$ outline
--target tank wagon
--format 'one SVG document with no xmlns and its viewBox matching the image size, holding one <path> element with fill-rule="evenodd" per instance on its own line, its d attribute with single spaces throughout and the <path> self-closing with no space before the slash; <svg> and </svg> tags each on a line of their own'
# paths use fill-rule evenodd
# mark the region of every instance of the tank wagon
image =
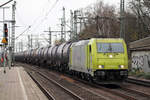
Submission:
<svg viewBox="0 0 150 100">
<path fill-rule="evenodd" d="M 78 76 L 84 79 L 89 80 L 96 80 L 102 82 L 121 82 L 125 80 L 127 78 L 128 74 L 128 63 L 127 48 L 125 43 L 123 39 L 103 38 L 93 38 L 89 40 L 83 40 L 76 42 L 67 42 L 62 44 L 49 47 L 47 47 L 40 49 L 36 49 L 35 54 L 36 55 L 31 57 L 31 56 L 30 52 L 32 52 L 35 50 L 30 50 L 25 52 L 26 54 L 30 54 L 26 56 L 21 53 L 17 53 L 15 57 L 16 57 L 16 61 L 19 61 L 27 63 L 28 62 L 32 64 L 35 64 L 35 60 L 37 61 L 36 64 L 46 66 L 50 68 L 52 68 L 62 72 L 66 72 L 72 75 Z M 42 56 L 35 56 L 37 55 L 41 54 L 40 55 Z M 41 55 L 42 51 L 44 53 Z M 30 57 L 30 59 L 26 58 Z M 18 58 L 23 58 L 21 59 Z"/>
</svg>

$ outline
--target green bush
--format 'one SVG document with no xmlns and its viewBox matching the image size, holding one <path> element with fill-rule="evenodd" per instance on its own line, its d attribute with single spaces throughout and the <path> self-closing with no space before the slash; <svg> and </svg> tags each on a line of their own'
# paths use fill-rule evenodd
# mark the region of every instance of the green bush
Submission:
<svg viewBox="0 0 150 100">
<path fill-rule="evenodd" d="M 129 69 L 129 73 L 128 74 L 132 76 L 135 76 L 139 74 L 144 73 L 135 68 L 131 68 L 133 69 Z"/>
<path fill-rule="evenodd" d="M 144 76 L 145 79 L 150 79 L 150 73 L 146 73 Z"/>
<path fill-rule="evenodd" d="M 140 73 L 136 73 L 136 77 L 144 77 L 145 75 L 145 73 L 143 72 L 138 72 Z"/>
<path fill-rule="evenodd" d="M 133 71 L 129 71 L 128 75 L 131 76 L 135 76 L 136 74 L 137 73 Z"/>
<path fill-rule="evenodd" d="M 138 78 L 142 78 L 149 79 L 150 81 L 150 71 L 149 73 L 145 73 L 141 70 L 133 68 L 131 69 L 129 69 L 129 71 L 128 75 L 130 76 L 134 76 Z"/>
</svg>

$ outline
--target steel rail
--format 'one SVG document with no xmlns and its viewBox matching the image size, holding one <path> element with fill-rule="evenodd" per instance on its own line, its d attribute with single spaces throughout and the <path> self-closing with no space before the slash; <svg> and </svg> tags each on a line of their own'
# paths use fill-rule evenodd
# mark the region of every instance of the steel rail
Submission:
<svg viewBox="0 0 150 100">
<path fill-rule="evenodd" d="M 132 78 L 128 78 L 126 81 L 126 82 L 135 84 L 140 85 L 147 87 L 150 87 L 150 82 L 142 80 Z"/>
<path fill-rule="evenodd" d="M 58 86 L 64 90 L 64 91 L 70 95 L 76 100 L 84 100 L 84 99 L 80 97 L 68 89 L 62 86 L 62 85 L 55 81 L 56 80 L 51 79 L 42 73 L 40 72 L 36 72 L 40 74 L 39 75 L 43 76 L 45 78 L 50 81 L 54 84 Z"/>
<path fill-rule="evenodd" d="M 141 95 L 145 97 L 149 97 L 150 99 L 150 94 L 145 93 L 141 91 L 137 90 L 130 89 L 125 87 L 121 87 L 121 89 L 127 91 L 135 93 Z"/>
<path fill-rule="evenodd" d="M 114 91 L 99 85 L 96 83 L 95 84 L 91 83 L 88 82 L 83 80 L 78 79 L 74 79 L 81 82 L 85 84 L 87 84 L 93 87 L 98 88 L 104 91 L 108 92 L 112 94 L 123 98 L 127 100 L 137 100 L 137 99 L 131 96 L 126 95 L 120 92 Z"/>
<path fill-rule="evenodd" d="M 111 90 L 102 86 L 97 85 L 99 84 L 95 84 L 85 81 L 86 80 L 82 80 L 78 78 L 77 78 L 67 75 L 67 76 L 72 78 L 77 81 L 81 82 L 85 84 L 87 84 L 93 87 L 98 88 L 105 91 L 117 96 L 121 97 L 127 100 L 137 100 L 137 99 L 131 96 L 129 96 L 119 92 Z M 27 67 L 30 69 L 35 71 L 40 74 L 44 77 L 48 79 L 49 80 L 53 80 L 51 79 L 49 79 L 50 78 L 46 76 L 41 73 L 42 72 L 40 72 L 36 70 L 38 69 L 32 68 Z M 81 99 L 76 99 L 79 100 L 83 100 L 83 99 L 79 97 Z"/>
<path fill-rule="evenodd" d="M 31 74 L 32 73 L 27 72 L 28 74 L 38 86 L 41 90 L 46 96 L 49 100 L 57 100 L 45 89 L 42 85 L 42 84 L 37 81 Z"/>
<path fill-rule="evenodd" d="M 49 81 L 56 85 L 62 89 L 65 90 L 63 91 L 70 95 L 76 100 L 85 100 L 83 98 L 77 95 L 68 89 L 64 87 L 60 84 L 54 80 L 49 78 L 49 77 L 40 72 L 35 69 L 31 68 L 28 68 L 35 71 L 40 75 L 45 78 Z"/>
</svg>

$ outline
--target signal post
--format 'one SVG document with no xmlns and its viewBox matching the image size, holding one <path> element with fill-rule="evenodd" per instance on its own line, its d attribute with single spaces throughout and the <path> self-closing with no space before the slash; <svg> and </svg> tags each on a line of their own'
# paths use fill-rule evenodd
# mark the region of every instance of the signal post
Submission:
<svg viewBox="0 0 150 100">
<path fill-rule="evenodd" d="M 6 46 L 8 45 L 8 30 L 7 25 L 8 24 L 4 23 L 4 32 L 2 41 L 3 45 L 3 56 L 2 54 L 3 61 L 4 73 L 6 73 L 6 65 L 7 59 L 8 59 L 6 54 L 7 52 Z M 9 67 L 10 69 L 10 66 Z"/>
</svg>

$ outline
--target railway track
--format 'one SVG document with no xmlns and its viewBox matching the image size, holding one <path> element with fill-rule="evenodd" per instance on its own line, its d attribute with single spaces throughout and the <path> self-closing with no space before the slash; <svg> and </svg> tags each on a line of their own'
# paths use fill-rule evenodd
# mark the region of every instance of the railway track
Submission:
<svg viewBox="0 0 150 100">
<path fill-rule="evenodd" d="M 112 92 L 114 95 L 118 95 L 128 100 L 149 100 L 150 96 L 150 94 L 148 92 L 144 92 L 138 89 L 134 88 L 134 84 L 133 84 L 129 86 L 130 85 L 126 86 L 128 85 L 122 85 L 124 84 L 117 86 L 120 88 L 111 89 L 106 87 L 105 89 L 103 86 L 100 86 L 96 84 L 93 85 L 96 87 L 101 88 L 106 91 Z M 145 89 L 145 87 L 142 88 Z"/>
<path fill-rule="evenodd" d="M 121 89 L 127 91 L 131 93 L 134 93 L 139 95 L 142 96 L 148 100 L 149 97 L 150 99 L 150 94 L 145 93 L 141 91 L 129 88 L 121 86 Z"/>
<path fill-rule="evenodd" d="M 144 86 L 149 87 L 150 87 L 150 81 L 146 81 L 133 78 L 128 78 L 126 81 L 126 82 L 135 84 Z"/>
<path fill-rule="evenodd" d="M 113 89 L 115 90 L 108 88 L 107 88 L 103 86 L 96 84 L 86 82 L 88 81 L 81 80 L 77 78 L 72 77 L 74 78 L 72 79 L 74 79 L 81 82 L 85 84 L 87 84 L 93 87 L 97 88 L 106 92 L 108 92 L 114 95 L 119 96 L 126 100 L 149 100 L 150 96 L 150 95 L 143 92 L 137 90 L 131 89 L 124 87 L 121 86 L 119 89 Z M 127 94 L 124 94 L 125 93 Z"/>
<path fill-rule="evenodd" d="M 36 75 L 34 72 L 34 75 L 29 72 L 28 72 L 32 79 L 37 83 L 40 88 L 42 88 L 42 90 L 46 96 L 49 98 L 47 99 L 54 100 L 82 100 L 84 99 L 80 97 L 71 91 L 61 85 L 54 80 L 50 79 L 46 76 L 43 74 L 39 72 L 36 72 Z M 42 84 L 46 83 L 46 86 L 45 86 Z M 37 81 L 41 80 L 40 81 L 40 82 Z M 56 94 L 57 92 L 57 96 Z"/>
<path fill-rule="evenodd" d="M 149 100 L 149 97 L 146 97 L 142 95 L 141 96 L 141 92 L 137 92 L 140 93 L 140 94 L 136 94 L 138 93 L 133 90 L 132 91 L 127 89 L 123 89 L 121 88 L 119 89 L 114 89 L 110 91 L 115 92 L 125 94 L 125 95 L 126 100 Z M 128 96 L 130 98 L 126 98 Z M 120 95 L 120 94 L 119 93 L 119 95 Z M 123 96 L 123 95 L 122 94 L 122 96 Z"/>
<path fill-rule="evenodd" d="M 96 83 L 97 84 L 89 83 L 84 82 L 86 81 L 78 80 L 81 81 L 83 83 L 87 84 L 93 87 L 97 88 L 106 92 L 108 92 L 112 94 L 120 97 L 126 100 L 139 100 L 134 97 L 130 95 L 125 94 L 119 91 L 117 90 L 119 89 L 115 89 L 113 90 L 109 88 L 99 85 Z"/>
<path fill-rule="evenodd" d="M 93 90 L 95 88 L 96 89 L 100 89 L 98 90 L 104 91 L 113 95 L 121 97 L 123 99 L 122 100 L 126 99 L 124 100 L 148 100 L 150 99 L 146 99 L 150 97 L 148 94 L 146 94 L 143 92 L 131 89 L 125 87 L 121 87 L 118 89 L 112 89 L 96 84 L 88 83 L 87 81 L 81 80 L 77 78 L 72 78 L 78 81 L 80 81 L 80 83 L 86 84 L 81 87 L 79 86 L 81 85 L 77 85 L 81 88 L 82 88 L 86 85 L 92 86 Z M 112 99 L 105 98 L 105 100 L 110 100 Z M 35 70 L 38 68 L 35 68 L 31 70 Z M 50 72 L 48 71 L 46 72 L 44 73 L 46 73 Z M 59 74 L 62 74 L 58 72 L 56 72 Z M 117 99 L 120 100 L 121 100 L 121 99 Z M 41 70 L 43 70 L 42 68 Z M 78 91 L 80 91 L 79 89 Z"/>
<path fill-rule="evenodd" d="M 48 92 L 46 88 L 42 86 L 42 84 L 35 79 L 32 75 L 31 73 L 27 72 L 29 75 L 38 86 L 47 97 L 49 100 L 55 100 L 54 96 L 53 96 Z"/>
<path fill-rule="evenodd" d="M 88 84 L 92 86 L 103 90 L 107 92 L 109 92 L 115 95 L 117 95 L 121 97 L 126 99 L 127 100 L 149 100 L 150 96 L 150 95 L 147 91 L 147 93 L 137 89 L 130 88 L 126 86 L 122 85 L 123 86 L 118 86 L 121 88 L 113 89 L 107 88 L 100 85 L 97 83 L 95 84 L 91 83 L 93 84 L 89 83 L 85 82 L 87 81 L 76 79 L 82 82 L 83 83 Z M 145 86 L 148 86 L 149 82 L 146 82 L 146 85 L 144 83 L 142 84 L 139 85 Z M 132 87 L 134 87 L 134 84 L 132 84 Z M 145 82 L 146 81 L 142 81 L 140 82 Z M 136 80 L 139 81 L 141 80 Z M 144 87 L 143 89 L 145 89 Z"/>
<path fill-rule="evenodd" d="M 40 75 L 50 81 L 54 83 L 55 84 L 56 84 L 64 90 L 66 91 L 66 93 L 70 94 L 68 95 L 73 95 L 73 99 L 76 100 L 92 100 L 90 99 L 95 100 L 109 100 L 111 99 L 106 99 L 101 97 L 101 95 L 98 95 L 93 93 L 93 94 L 89 92 L 91 91 L 86 91 L 80 88 L 74 87 L 74 90 L 73 88 L 69 90 L 70 89 L 66 88 L 62 85 L 57 82 L 51 78 L 50 78 L 48 74 L 46 75 L 45 73 L 38 71 L 36 70 L 38 69 L 29 68 L 32 70 L 33 70 Z M 67 99 L 60 98 L 62 99 L 56 99 L 59 100 L 68 100 L 66 99 L 70 100 L 72 100 L 67 98 Z M 72 92 L 73 89 L 74 92 Z M 67 85 L 69 85 L 68 83 Z M 57 93 L 56 91 L 55 93 Z"/>
</svg>

